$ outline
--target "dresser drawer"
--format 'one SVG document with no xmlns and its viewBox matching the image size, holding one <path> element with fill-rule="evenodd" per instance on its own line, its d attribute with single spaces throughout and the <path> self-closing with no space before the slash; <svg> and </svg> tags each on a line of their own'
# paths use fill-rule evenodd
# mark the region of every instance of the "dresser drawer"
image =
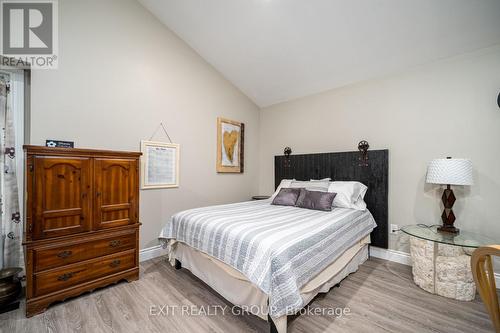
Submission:
<svg viewBox="0 0 500 333">
<path fill-rule="evenodd" d="M 135 267 L 135 261 L 136 257 L 135 250 L 126 251 L 100 258 L 93 259 L 82 263 L 70 265 L 65 267 L 35 274 L 34 280 L 35 290 L 35 295 L 40 296 L 54 291 L 58 291 L 75 285 Z"/>
<path fill-rule="evenodd" d="M 58 267 L 82 261 L 123 251 L 129 249 L 135 248 L 136 242 L 136 237 L 135 232 L 130 234 L 120 235 L 103 239 L 63 246 L 54 247 L 50 248 L 34 249 L 34 271 L 39 272 L 44 270 Z"/>
</svg>

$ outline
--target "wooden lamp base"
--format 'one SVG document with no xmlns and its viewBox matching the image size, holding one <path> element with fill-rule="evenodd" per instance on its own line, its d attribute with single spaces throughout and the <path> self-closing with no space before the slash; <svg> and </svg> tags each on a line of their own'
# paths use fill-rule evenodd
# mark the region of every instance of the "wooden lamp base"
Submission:
<svg viewBox="0 0 500 333">
<path fill-rule="evenodd" d="M 444 191 L 442 196 L 442 200 L 444 205 L 444 209 L 441 217 L 444 224 L 438 228 L 438 231 L 443 232 L 455 234 L 459 234 L 459 229 L 453 226 L 456 218 L 453 212 L 452 208 L 456 199 L 450 185 L 447 185 L 447 187 Z"/>
<path fill-rule="evenodd" d="M 459 234 L 460 230 L 460 229 L 453 226 L 444 226 L 444 225 L 439 227 L 436 229 L 440 232 L 442 232 L 454 234 Z"/>
</svg>

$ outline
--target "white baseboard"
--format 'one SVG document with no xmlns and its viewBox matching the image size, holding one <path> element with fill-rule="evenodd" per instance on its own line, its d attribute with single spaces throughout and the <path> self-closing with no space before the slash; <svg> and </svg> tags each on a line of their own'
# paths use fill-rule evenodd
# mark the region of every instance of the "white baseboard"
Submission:
<svg viewBox="0 0 500 333">
<path fill-rule="evenodd" d="M 388 249 L 381 248 L 372 246 L 370 246 L 370 256 L 395 262 L 410 266 L 411 266 L 411 259 L 410 254 L 405 252 Z"/>
<path fill-rule="evenodd" d="M 141 262 L 158 257 L 162 256 L 167 254 L 167 250 L 162 248 L 160 244 L 155 246 L 143 249 L 139 251 L 139 261 Z"/>
<path fill-rule="evenodd" d="M 370 246 L 370 256 L 377 258 L 384 259 L 390 261 L 395 262 L 406 265 L 411 266 L 411 258 L 409 253 L 388 249 L 381 248 L 372 246 Z M 495 272 L 495 280 L 497 289 L 500 289 L 500 274 Z"/>
</svg>

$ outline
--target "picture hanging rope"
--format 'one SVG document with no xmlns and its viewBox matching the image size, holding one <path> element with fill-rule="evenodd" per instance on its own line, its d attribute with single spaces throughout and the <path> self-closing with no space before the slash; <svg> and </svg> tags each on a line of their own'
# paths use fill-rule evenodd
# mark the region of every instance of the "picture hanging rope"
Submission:
<svg viewBox="0 0 500 333">
<path fill-rule="evenodd" d="M 156 134 L 160 128 L 162 128 L 170 143 L 172 143 L 172 141 L 163 123 L 164 122 L 160 122 L 160 123 L 157 127 L 153 134 L 151 136 L 149 140 L 150 142 Z"/>
</svg>

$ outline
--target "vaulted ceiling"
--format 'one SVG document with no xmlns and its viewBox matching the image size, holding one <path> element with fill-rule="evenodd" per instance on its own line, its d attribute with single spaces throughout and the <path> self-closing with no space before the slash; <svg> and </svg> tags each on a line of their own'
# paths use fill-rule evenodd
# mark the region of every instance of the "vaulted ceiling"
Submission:
<svg viewBox="0 0 500 333">
<path fill-rule="evenodd" d="M 138 0 L 163 23 L 185 41 L 229 80 L 261 107 L 327 90 L 360 81 L 393 73 L 403 69 L 500 43 L 500 0 Z"/>
</svg>

